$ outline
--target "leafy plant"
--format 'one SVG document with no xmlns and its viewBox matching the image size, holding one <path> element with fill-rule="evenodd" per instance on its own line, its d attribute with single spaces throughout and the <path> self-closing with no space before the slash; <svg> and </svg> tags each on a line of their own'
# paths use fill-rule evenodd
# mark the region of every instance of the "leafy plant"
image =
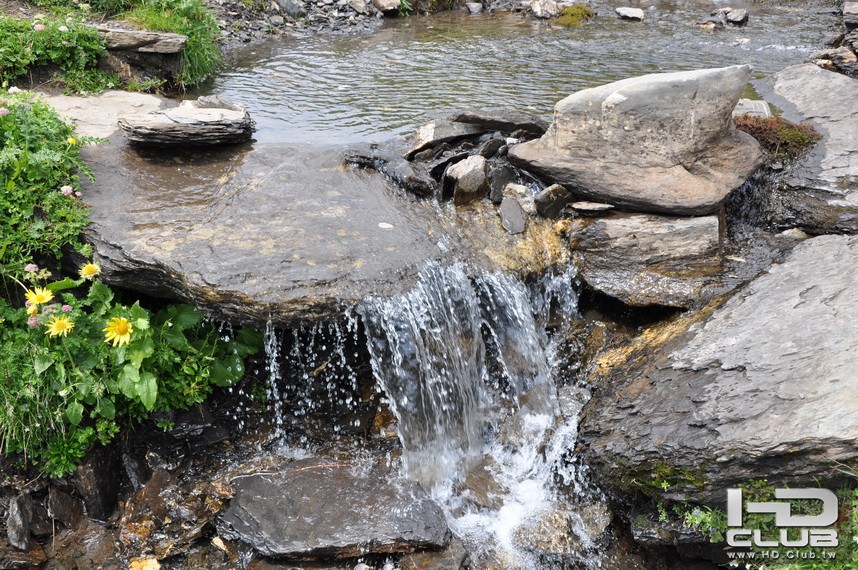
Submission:
<svg viewBox="0 0 858 570">
<path fill-rule="evenodd" d="M 171 305 L 154 314 L 136 303 L 130 306 L 118 303 L 112 290 L 97 278 L 98 266 L 89 263 L 81 271 L 82 278 L 41 283 L 48 274 L 31 265 L 21 279 L 30 282 L 26 290 L 27 306 L 16 309 L 0 300 L 0 317 L 5 321 L 0 333 L 0 343 L 5 348 L 0 355 L 0 453 L 22 453 L 29 458 L 39 458 L 44 469 L 55 477 L 72 471 L 92 443 L 109 443 L 124 422 L 144 419 L 154 412 L 186 409 L 205 400 L 215 387 L 232 385 L 244 376 L 243 358 L 261 349 L 261 334 L 244 328 L 226 342 L 215 329 L 204 322 L 204 313 L 187 305 Z"/>
<path fill-rule="evenodd" d="M 77 138 L 71 125 L 67 124 L 43 101 L 24 93 L 0 94 L 0 281 L 8 293 L 11 282 L 4 277 L 20 270 L 23 265 L 36 256 L 45 255 L 59 258 L 64 248 L 71 247 L 87 256 L 89 249 L 78 237 L 88 222 L 88 209 L 79 198 L 80 184 L 79 173 L 92 179 L 91 171 L 79 156 L 82 144 L 98 140 L 84 137 Z"/>
<path fill-rule="evenodd" d="M 737 129 L 749 134 L 759 141 L 763 148 L 771 154 L 775 159 L 793 159 L 800 156 L 822 138 L 811 124 L 796 124 L 779 117 L 762 118 L 745 114 L 735 117 L 734 121 Z"/>
<path fill-rule="evenodd" d="M 104 42 L 99 38 L 97 30 L 91 26 L 75 21 L 71 17 L 65 20 L 49 19 L 20 20 L 0 15 L 0 83 L 7 84 L 27 74 L 32 67 L 55 65 L 66 73 L 75 73 L 79 77 L 88 72 L 94 71 L 98 61 L 106 52 Z"/>
<path fill-rule="evenodd" d="M 401 18 L 409 15 L 412 10 L 412 6 L 409 0 L 400 0 L 400 4 L 398 14 Z"/>
</svg>

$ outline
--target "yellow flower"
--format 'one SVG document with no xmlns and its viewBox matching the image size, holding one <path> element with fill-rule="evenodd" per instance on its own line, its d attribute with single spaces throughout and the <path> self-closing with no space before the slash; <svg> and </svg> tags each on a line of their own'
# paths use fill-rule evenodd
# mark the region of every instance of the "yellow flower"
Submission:
<svg viewBox="0 0 858 570">
<path fill-rule="evenodd" d="M 108 325 L 102 330 L 105 334 L 105 342 L 112 342 L 114 347 L 130 343 L 131 337 L 133 330 L 131 324 L 127 319 L 120 317 L 115 317 L 105 324 Z"/>
<path fill-rule="evenodd" d="M 48 324 L 46 334 L 48 334 L 52 337 L 59 336 L 65 336 L 74 329 L 74 322 L 70 321 L 67 316 L 62 316 L 58 317 L 54 316 Z"/>
<path fill-rule="evenodd" d="M 88 263 L 80 268 L 79 273 L 82 278 L 87 279 L 91 279 L 100 274 L 101 270 L 99 265 L 94 263 Z"/>
<path fill-rule="evenodd" d="M 26 312 L 29 317 L 35 317 L 38 313 L 38 306 L 34 304 L 32 304 L 27 307 Z"/>
<path fill-rule="evenodd" d="M 36 287 L 34 290 L 27 290 L 24 295 L 31 305 L 37 305 L 46 303 L 51 301 L 54 297 L 52 292 L 45 288 Z"/>
<path fill-rule="evenodd" d="M 69 137 L 71 138 L 67 138 L 67 143 L 70 145 L 74 145 L 78 142 L 77 141 L 75 138 Z"/>
</svg>

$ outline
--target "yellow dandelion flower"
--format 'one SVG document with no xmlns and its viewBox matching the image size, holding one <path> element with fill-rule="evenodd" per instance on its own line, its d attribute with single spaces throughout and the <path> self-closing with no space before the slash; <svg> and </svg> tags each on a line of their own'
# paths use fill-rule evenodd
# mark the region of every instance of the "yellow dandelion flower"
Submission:
<svg viewBox="0 0 858 570">
<path fill-rule="evenodd" d="M 25 292 L 25 296 L 32 306 L 33 306 L 50 302 L 54 297 L 53 293 L 49 290 L 45 288 L 36 287 L 34 290 L 28 290 Z"/>
<path fill-rule="evenodd" d="M 74 145 L 78 142 L 77 141 L 75 138 L 69 137 L 71 138 L 67 138 L 67 143 L 70 145 Z"/>
<path fill-rule="evenodd" d="M 55 315 L 48 324 L 46 333 L 52 337 L 59 336 L 65 336 L 74 329 L 74 323 L 68 317 L 64 316 L 57 317 Z"/>
<path fill-rule="evenodd" d="M 82 278 L 87 279 L 91 279 L 100 274 L 101 270 L 99 265 L 94 263 L 88 263 L 80 268 L 79 273 Z"/>
<path fill-rule="evenodd" d="M 29 317 L 33 317 L 37 316 L 38 312 L 38 306 L 33 304 L 31 304 L 26 308 L 26 312 Z"/>
<path fill-rule="evenodd" d="M 127 319 L 120 317 L 113 317 L 107 324 L 103 331 L 105 334 L 105 342 L 112 342 L 114 347 L 121 346 L 124 344 L 129 344 L 131 339 L 131 334 L 133 331 L 131 324 Z"/>
</svg>

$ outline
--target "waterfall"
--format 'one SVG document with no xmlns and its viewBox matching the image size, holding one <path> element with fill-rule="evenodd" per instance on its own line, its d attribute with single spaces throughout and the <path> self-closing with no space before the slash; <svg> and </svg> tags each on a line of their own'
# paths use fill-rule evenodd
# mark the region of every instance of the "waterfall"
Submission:
<svg viewBox="0 0 858 570">
<path fill-rule="evenodd" d="M 472 548 L 493 550 L 490 554 L 509 568 L 534 566 L 515 538 L 522 527 L 550 511 L 554 503 L 554 480 L 575 488 L 576 470 L 564 459 L 577 438 L 577 418 L 560 421 L 553 370 L 554 346 L 545 331 L 554 314 L 561 323 L 577 317 L 577 295 L 573 286 L 574 269 L 546 276 L 531 288 L 510 275 L 472 271 L 462 263 L 447 266 L 429 264 L 423 268 L 417 285 L 410 292 L 387 299 L 370 298 L 358 310 L 364 321 L 373 373 L 388 397 L 398 428 L 403 448 L 403 466 L 407 475 L 421 482 L 445 508 L 452 530 Z M 466 488 L 468 476 L 489 477 L 499 497 L 489 497 L 489 504 L 479 504 Z M 580 544 L 593 545 L 582 535 Z"/>
</svg>

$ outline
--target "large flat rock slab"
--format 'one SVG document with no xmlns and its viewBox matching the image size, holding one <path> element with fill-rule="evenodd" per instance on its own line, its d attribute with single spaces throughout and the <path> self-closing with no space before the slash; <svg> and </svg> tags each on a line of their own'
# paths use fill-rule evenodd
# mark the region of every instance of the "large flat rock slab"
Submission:
<svg viewBox="0 0 858 570">
<path fill-rule="evenodd" d="M 268 557 L 294 559 L 356 558 L 363 555 L 377 553 L 396 553 L 443 549 L 449 545 L 451 537 L 443 512 L 415 482 L 374 473 L 356 474 L 360 469 L 356 466 L 318 460 L 303 460 L 288 465 L 276 472 L 257 473 L 237 478 L 234 484 L 236 493 L 220 522 L 221 536 L 242 541 L 252 546 L 256 552 Z"/>
<path fill-rule="evenodd" d="M 642 357 L 632 369 L 619 364 L 609 374 L 618 384 L 613 393 L 594 398 L 586 408 L 581 430 L 589 457 L 610 484 L 625 490 L 633 482 L 658 487 L 658 476 L 668 481 L 671 498 L 725 502 L 724 488 L 759 478 L 805 486 L 838 479 L 834 464 L 853 464 L 858 458 L 858 289 L 858 236 L 820 236 L 799 244 L 782 264 L 775 265 L 715 311 L 710 318 L 696 324 L 658 351 Z"/>
<path fill-rule="evenodd" d="M 775 224 L 784 227 L 798 226 L 812 233 L 858 233 L 858 96 L 858 79 L 825 70 L 811 63 L 787 68 L 760 82 L 759 90 L 769 101 L 781 109 L 785 118 L 795 122 L 810 122 L 824 138 L 804 156 L 789 166 L 782 185 L 775 192 L 769 210 Z"/>
<path fill-rule="evenodd" d="M 687 215 L 700 215 L 716 212 L 730 193 L 741 185 L 763 160 L 758 143 L 748 135 L 735 130 L 730 116 L 750 77 L 750 66 L 734 66 L 725 68 L 644 75 L 577 92 L 555 104 L 554 122 L 540 139 L 510 147 L 509 156 L 513 163 L 534 173 L 548 183 L 558 183 L 582 197 L 633 211 Z"/>
</svg>

